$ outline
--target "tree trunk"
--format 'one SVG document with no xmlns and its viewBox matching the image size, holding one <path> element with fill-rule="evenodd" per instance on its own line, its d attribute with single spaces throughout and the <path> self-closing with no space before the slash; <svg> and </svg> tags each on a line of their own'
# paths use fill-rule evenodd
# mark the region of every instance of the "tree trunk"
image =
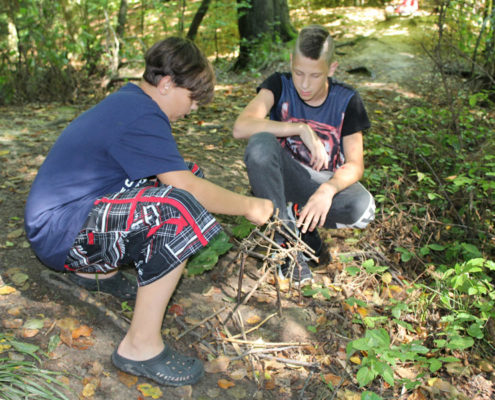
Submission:
<svg viewBox="0 0 495 400">
<path fill-rule="evenodd" d="M 187 34 L 187 38 L 191 40 L 194 40 L 196 36 L 199 27 L 202 21 L 208 10 L 211 0 L 202 0 L 202 2 L 195 15 L 192 21 Z"/>
<path fill-rule="evenodd" d="M 278 36 L 284 42 L 290 41 L 296 36 L 296 32 L 290 22 L 289 11 L 287 0 L 237 0 L 238 6 L 238 25 L 240 37 L 240 49 L 239 56 L 234 67 L 235 70 L 242 70 L 248 65 L 251 59 L 253 50 L 258 42 L 264 37 L 269 36 L 273 40 Z"/>
<path fill-rule="evenodd" d="M 127 0 L 121 0 L 121 1 L 118 14 L 118 20 L 116 30 L 116 34 L 122 45 L 122 39 L 125 31 L 125 27 L 127 18 L 128 2 Z"/>
<path fill-rule="evenodd" d="M 21 58 L 22 46 L 20 41 L 16 17 L 16 13 L 19 8 L 19 4 L 18 1 L 8 1 L 2 0 L 0 4 L 7 12 L 8 26 L 8 39 L 7 39 L 9 51 L 9 61 L 12 63 L 17 64 L 19 69 L 21 68 Z"/>
</svg>

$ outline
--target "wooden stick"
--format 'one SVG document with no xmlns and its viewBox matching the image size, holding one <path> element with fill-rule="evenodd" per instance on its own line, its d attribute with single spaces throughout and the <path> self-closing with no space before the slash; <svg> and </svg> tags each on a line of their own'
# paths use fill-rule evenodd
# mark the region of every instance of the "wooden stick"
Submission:
<svg viewBox="0 0 495 400">
<path fill-rule="evenodd" d="M 179 335 L 177 336 L 177 340 L 178 340 L 188 333 L 192 331 L 201 325 L 202 325 L 207 321 L 213 318 L 226 309 L 227 309 L 227 306 L 224 306 L 219 310 L 215 312 L 211 315 L 205 318 L 201 321 L 188 329 Z"/>
<path fill-rule="evenodd" d="M 247 340 L 246 334 L 244 329 L 244 325 L 243 321 L 242 316 L 239 310 L 238 309 L 237 314 L 239 321 L 239 323 L 241 330 L 242 335 L 245 341 L 246 340 Z M 253 358 L 254 357 L 250 354 L 248 354 L 248 358 L 251 366 L 252 372 L 253 377 L 256 377 L 256 370 Z M 256 378 L 255 378 L 256 380 L 258 379 Z"/>
<path fill-rule="evenodd" d="M 245 352 L 239 356 L 233 357 L 230 358 L 230 361 L 234 361 L 244 357 L 250 354 L 266 353 L 279 352 L 295 348 L 298 348 L 295 346 L 284 346 L 286 347 L 281 347 L 266 349 L 252 349 Z"/>
<path fill-rule="evenodd" d="M 266 342 L 248 341 L 239 339 L 235 339 L 232 337 L 228 337 L 226 338 L 221 338 L 221 341 L 222 340 L 234 343 L 243 344 L 247 344 L 252 345 L 255 347 L 259 347 L 282 346 L 296 346 L 300 347 L 309 346 L 313 346 L 314 344 L 315 343 L 303 342 Z"/>
<path fill-rule="evenodd" d="M 313 369 L 312 371 L 311 369 L 310 373 L 305 381 L 305 383 L 299 395 L 299 400 L 303 400 L 304 398 L 304 394 L 307 387 L 314 373 Z"/>
<path fill-rule="evenodd" d="M 241 301 L 242 289 L 242 284 L 244 272 L 245 264 L 247 258 L 247 254 L 244 253 L 242 257 L 241 264 L 239 272 L 238 285 L 237 299 L 237 303 L 239 303 Z"/>
<path fill-rule="evenodd" d="M 301 361 L 294 360 L 283 358 L 271 356 L 270 355 L 260 354 L 259 357 L 261 358 L 273 360 L 283 363 L 287 364 L 291 364 L 299 366 L 301 366 L 309 368 L 316 368 L 320 367 L 318 363 L 309 363 Z"/>
</svg>

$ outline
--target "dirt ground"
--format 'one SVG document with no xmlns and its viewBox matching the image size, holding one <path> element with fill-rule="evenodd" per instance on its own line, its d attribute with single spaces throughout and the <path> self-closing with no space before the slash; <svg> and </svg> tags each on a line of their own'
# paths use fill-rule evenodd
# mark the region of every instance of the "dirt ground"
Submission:
<svg viewBox="0 0 495 400">
<path fill-rule="evenodd" d="M 150 396 L 140 384 L 156 386 L 153 382 L 119 374 L 110 362 L 110 355 L 122 337 L 129 315 L 126 305 L 106 294 L 89 294 L 54 277 L 37 259 L 30 249 L 23 232 L 23 207 L 32 181 L 46 154 L 62 129 L 89 105 L 32 104 L 21 107 L 0 107 L 1 178 L 0 187 L 0 224 L 4 227 L 0 234 L 0 277 L 4 283 L 16 289 L 15 293 L 0 295 L 1 331 L 14 333 L 18 339 L 37 344 L 46 351 L 51 337 L 59 334 L 62 342 L 43 360 L 43 368 L 66 372 L 65 382 L 72 388 L 68 398 L 105 399 L 136 399 Z M 235 305 L 239 264 L 231 263 L 236 251 L 230 251 L 212 271 L 199 276 L 182 279 L 170 303 L 173 307 L 166 316 L 163 331 L 165 339 L 181 351 L 198 356 L 208 363 L 209 372 L 196 386 L 176 389 L 165 387 L 153 398 L 174 399 L 292 399 L 329 398 L 330 393 L 320 377 L 321 366 L 325 364 L 326 371 L 353 380 L 338 356 L 345 346 L 347 333 L 355 329 L 344 313 L 339 296 L 331 302 L 300 296 L 297 291 L 282 293 L 283 317 L 276 316 L 274 285 L 262 284 L 247 304 L 239 308 L 246 330 L 268 317 L 268 321 L 248 335 L 250 343 L 260 338 L 279 347 L 288 347 L 278 359 L 269 356 L 263 359 L 263 371 L 252 375 L 252 364 L 244 359 L 231 360 L 229 365 L 211 361 L 223 353 L 233 358 L 250 347 L 242 343 L 233 344 L 217 333 L 227 327 L 233 337 L 240 332 L 240 321 L 224 326 L 220 322 Z M 421 22 L 427 15 L 385 20 L 382 9 L 347 9 L 344 19 L 337 20 L 328 27 L 337 32 L 339 43 L 351 43 L 337 48 L 337 58 L 340 64 L 336 76 L 357 88 L 365 100 L 371 119 L 384 108 L 393 107 L 396 96 L 416 97 L 414 80 L 423 69 L 420 45 L 425 33 Z M 175 126 L 175 136 L 185 158 L 197 161 L 211 180 L 235 191 L 248 194 L 249 188 L 242 159 L 245 143 L 231 139 L 232 124 L 236 116 L 254 93 L 256 84 L 271 71 L 263 71 L 262 77 L 254 78 L 248 83 L 219 82 L 215 102 Z M 379 219 L 365 232 L 322 232 L 334 255 L 359 249 L 367 234 L 380 227 Z M 323 306 L 336 328 L 322 339 L 307 327 L 314 326 Z M 334 261 L 317 269 L 316 282 L 336 282 L 341 264 L 335 256 Z M 244 294 L 260 278 L 256 260 L 248 258 Z M 33 318 L 42 319 L 45 325 L 34 334 L 25 331 L 21 325 Z M 219 318 L 213 317 L 196 329 L 177 340 L 177 335 L 223 308 Z M 72 331 L 79 326 L 89 326 L 93 331 L 78 338 L 66 338 L 67 330 Z M 219 218 L 227 226 L 233 226 L 233 219 Z M 287 359 L 296 359 L 300 364 L 286 363 Z M 290 346 L 308 342 L 307 346 Z M 21 320 L 13 327 L 12 320 Z M 324 355 L 338 361 L 330 362 Z"/>
</svg>

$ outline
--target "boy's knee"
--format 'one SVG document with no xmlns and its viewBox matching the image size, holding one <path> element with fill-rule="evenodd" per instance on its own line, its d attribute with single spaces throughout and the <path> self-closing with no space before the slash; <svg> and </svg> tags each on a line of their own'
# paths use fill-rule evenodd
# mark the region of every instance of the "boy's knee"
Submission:
<svg viewBox="0 0 495 400">
<path fill-rule="evenodd" d="M 266 132 L 262 132 L 254 135 L 250 138 L 247 146 L 245 151 L 244 160 L 246 164 L 250 164 L 254 163 L 260 165 L 264 165 L 266 162 L 274 159 L 274 153 L 280 148 L 280 144 L 274 135 L 270 133 Z"/>
<path fill-rule="evenodd" d="M 350 208 L 350 220 L 353 221 L 350 226 L 357 228 L 365 228 L 370 222 L 374 220 L 375 216 L 375 202 L 373 196 L 367 191 L 357 198 L 351 203 Z"/>
</svg>

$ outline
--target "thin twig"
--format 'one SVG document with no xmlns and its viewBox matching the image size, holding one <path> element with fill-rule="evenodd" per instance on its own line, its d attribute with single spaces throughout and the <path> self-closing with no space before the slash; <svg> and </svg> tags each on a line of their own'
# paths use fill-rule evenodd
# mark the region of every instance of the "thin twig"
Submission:
<svg viewBox="0 0 495 400">
<path fill-rule="evenodd" d="M 238 309 L 237 314 L 242 335 L 245 341 L 246 340 L 247 340 L 246 334 L 244 329 L 244 325 L 243 321 L 242 316 L 239 310 Z M 253 376 L 256 376 L 256 370 L 254 362 L 253 357 L 250 353 L 248 356 L 248 357 L 251 367 Z"/>
<path fill-rule="evenodd" d="M 299 347 L 312 346 L 316 343 L 302 342 L 268 342 L 250 341 L 238 339 L 235 339 L 231 337 L 219 337 L 218 340 L 221 340 L 234 343 L 252 345 L 255 347 L 259 347 L 282 346 L 297 346 Z"/>
<path fill-rule="evenodd" d="M 303 387 L 300 392 L 299 397 L 300 400 L 303 400 L 304 398 L 304 394 L 307 387 L 314 373 L 311 369 L 309 376 L 308 374 L 308 376 L 305 381 L 305 383 Z"/>
<path fill-rule="evenodd" d="M 300 361 L 283 358 L 271 356 L 270 355 L 260 354 L 259 357 L 261 358 L 268 359 L 287 364 L 291 364 L 293 365 L 300 366 L 308 368 L 319 368 L 319 364 L 317 363 L 311 363 Z"/>
<path fill-rule="evenodd" d="M 270 319 L 274 316 L 278 314 L 277 313 L 273 313 L 264 319 L 264 320 L 254 327 L 247 330 L 246 333 L 247 334 L 252 332 L 258 329 Z M 234 335 L 233 338 L 237 338 L 241 336 L 241 334 L 236 334 L 238 335 Z"/>
<path fill-rule="evenodd" d="M 245 352 L 239 356 L 233 357 L 230 358 L 230 361 L 234 361 L 242 358 L 250 354 L 268 353 L 279 352 L 295 348 L 297 348 L 297 346 L 283 346 L 285 347 L 280 347 L 265 349 L 251 349 Z"/>
</svg>

